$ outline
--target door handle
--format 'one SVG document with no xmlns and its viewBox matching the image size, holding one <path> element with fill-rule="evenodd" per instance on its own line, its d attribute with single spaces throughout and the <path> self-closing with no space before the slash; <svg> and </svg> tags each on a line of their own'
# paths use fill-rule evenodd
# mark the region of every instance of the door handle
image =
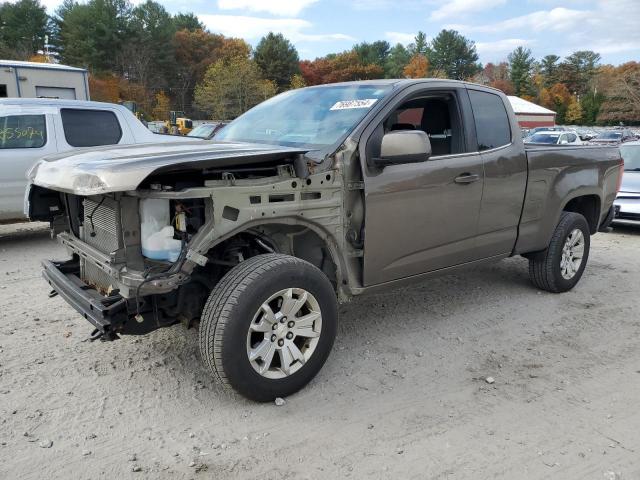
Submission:
<svg viewBox="0 0 640 480">
<path fill-rule="evenodd" d="M 479 180 L 480 176 L 476 174 L 464 173 L 456 177 L 454 181 L 459 184 L 467 184 L 472 183 Z"/>
</svg>

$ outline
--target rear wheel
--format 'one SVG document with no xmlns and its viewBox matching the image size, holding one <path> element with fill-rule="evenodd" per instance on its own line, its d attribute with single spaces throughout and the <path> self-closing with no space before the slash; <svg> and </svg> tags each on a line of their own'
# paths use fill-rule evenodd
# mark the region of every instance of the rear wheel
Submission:
<svg viewBox="0 0 640 480">
<path fill-rule="evenodd" d="M 530 277 L 535 286 L 544 290 L 556 293 L 564 292 L 573 288 L 579 281 L 587 264 L 590 247 L 590 233 L 587 221 L 581 214 L 570 212 L 563 212 L 547 249 L 541 252 L 529 256 L 529 269 Z"/>
<path fill-rule="evenodd" d="M 221 383 L 254 400 L 269 401 L 279 396 L 286 396 L 304 387 L 320 370 L 329 354 L 335 337 L 337 322 L 337 305 L 335 292 L 328 278 L 318 269 L 307 262 L 287 255 L 271 254 L 253 257 L 235 267 L 224 276 L 211 294 L 201 316 L 200 333 L 200 351 L 204 363 Z"/>
</svg>

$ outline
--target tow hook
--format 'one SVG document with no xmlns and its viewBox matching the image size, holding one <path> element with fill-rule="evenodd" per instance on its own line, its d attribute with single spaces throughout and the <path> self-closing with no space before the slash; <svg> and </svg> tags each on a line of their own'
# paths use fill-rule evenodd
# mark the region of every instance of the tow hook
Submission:
<svg viewBox="0 0 640 480">
<path fill-rule="evenodd" d="M 49 298 L 52 298 L 58 295 L 58 292 L 55 290 L 51 290 L 48 295 Z"/>
<path fill-rule="evenodd" d="M 94 341 L 99 339 L 102 341 L 111 341 L 116 340 L 120 338 L 116 333 L 107 331 L 107 332 L 102 331 L 95 328 L 90 335 L 88 339 L 90 342 L 94 342 Z"/>
</svg>

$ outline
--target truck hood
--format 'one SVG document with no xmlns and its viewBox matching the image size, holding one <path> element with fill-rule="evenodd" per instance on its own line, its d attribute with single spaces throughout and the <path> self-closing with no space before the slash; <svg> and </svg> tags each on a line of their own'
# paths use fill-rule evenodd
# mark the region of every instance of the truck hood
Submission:
<svg viewBox="0 0 640 480">
<path fill-rule="evenodd" d="M 622 192 L 635 193 L 640 193 L 640 172 L 630 171 L 625 171 L 623 174 L 623 178 L 620 191 Z"/>
<path fill-rule="evenodd" d="M 156 172 L 168 172 L 182 170 L 232 166 L 253 164 L 291 158 L 308 151 L 288 147 L 259 144 L 237 143 L 227 143 L 208 141 L 199 142 L 151 144 L 101 148 L 67 153 L 44 158 L 37 163 L 28 173 L 29 180 L 34 184 L 48 189 L 85 196 L 134 190 L 150 175 Z"/>
</svg>

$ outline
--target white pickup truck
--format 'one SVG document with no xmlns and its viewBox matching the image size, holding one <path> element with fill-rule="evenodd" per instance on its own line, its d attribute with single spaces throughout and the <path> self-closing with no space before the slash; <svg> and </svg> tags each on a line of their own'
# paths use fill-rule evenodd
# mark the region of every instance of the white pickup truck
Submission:
<svg viewBox="0 0 640 480">
<path fill-rule="evenodd" d="M 24 218 L 23 210 L 25 189 L 27 184 L 26 172 L 42 157 L 73 150 L 100 146 L 168 142 L 200 142 L 200 139 L 153 134 L 125 106 L 99 102 L 68 100 L 9 98 L 0 100 L 0 159 L 2 166 L 0 170 L 0 221 Z"/>
</svg>

